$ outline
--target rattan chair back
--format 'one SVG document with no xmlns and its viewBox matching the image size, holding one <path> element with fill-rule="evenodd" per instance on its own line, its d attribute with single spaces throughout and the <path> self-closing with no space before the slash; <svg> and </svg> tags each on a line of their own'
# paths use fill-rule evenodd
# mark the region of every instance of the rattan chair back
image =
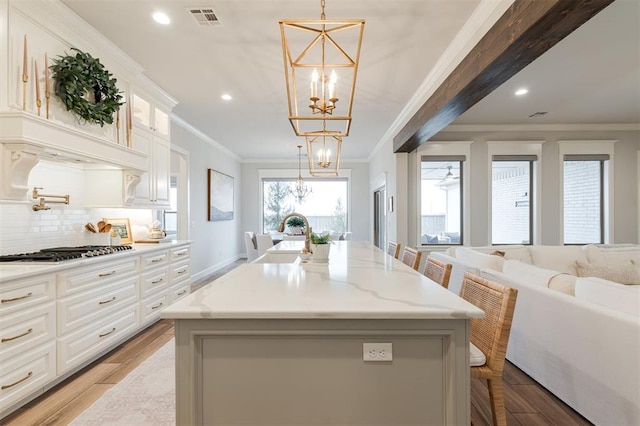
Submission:
<svg viewBox="0 0 640 426">
<path fill-rule="evenodd" d="M 471 342 L 479 348 L 487 358 L 484 365 L 471 367 L 471 377 L 487 379 L 492 410 L 493 425 L 506 425 L 506 414 L 504 404 L 504 392 L 502 378 L 508 341 L 517 297 L 517 290 L 466 272 L 464 278 L 460 296 L 485 312 L 485 317 L 481 319 L 471 319 Z"/>
<path fill-rule="evenodd" d="M 417 271 L 419 268 L 422 252 L 414 248 L 409 247 L 405 247 L 402 257 L 402 262 L 411 267 Z"/>
<path fill-rule="evenodd" d="M 389 241 L 387 247 L 387 253 L 397 259 L 399 258 L 399 256 L 401 248 L 401 244 L 391 241 Z"/>
<path fill-rule="evenodd" d="M 443 262 L 431 256 L 427 256 L 423 273 L 426 277 L 439 284 L 444 288 L 448 288 L 449 281 L 451 273 L 452 264 Z"/>
</svg>

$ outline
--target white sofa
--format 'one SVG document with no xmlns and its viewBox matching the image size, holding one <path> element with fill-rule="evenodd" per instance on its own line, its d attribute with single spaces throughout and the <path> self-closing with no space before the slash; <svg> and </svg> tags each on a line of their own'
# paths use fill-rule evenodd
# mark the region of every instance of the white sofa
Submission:
<svg viewBox="0 0 640 426">
<path fill-rule="evenodd" d="M 459 294 L 464 272 L 469 271 L 519 289 L 507 353 L 509 360 L 590 421 L 598 425 L 640 425 L 640 279 L 640 246 L 533 246 L 501 246 L 466 248 L 460 247 L 429 254 L 453 265 L 449 289 Z M 610 274 L 615 278 L 623 272 L 622 282 L 638 280 L 634 286 L 600 278 L 576 276 L 586 274 Z"/>
</svg>

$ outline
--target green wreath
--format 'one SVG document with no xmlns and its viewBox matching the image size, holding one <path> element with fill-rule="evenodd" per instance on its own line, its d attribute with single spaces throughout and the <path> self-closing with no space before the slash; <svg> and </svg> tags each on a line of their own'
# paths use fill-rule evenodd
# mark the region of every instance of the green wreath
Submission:
<svg viewBox="0 0 640 426">
<path fill-rule="evenodd" d="M 59 56 L 50 67 L 55 83 L 54 92 L 65 104 L 67 111 L 71 111 L 87 123 L 98 124 L 102 127 L 106 123 L 113 124 L 113 115 L 120 107 L 124 103 L 116 85 L 117 81 L 104 67 L 99 60 L 75 48 L 71 48 L 78 53 L 74 55 Z M 88 99 L 89 94 L 93 94 L 93 100 Z"/>
</svg>

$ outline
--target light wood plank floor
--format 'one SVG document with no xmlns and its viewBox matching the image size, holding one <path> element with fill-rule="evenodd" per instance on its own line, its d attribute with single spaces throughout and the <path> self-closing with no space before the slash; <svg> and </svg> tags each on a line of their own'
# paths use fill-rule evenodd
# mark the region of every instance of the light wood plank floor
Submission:
<svg viewBox="0 0 640 426">
<path fill-rule="evenodd" d="M 121 380 L 174 336 L 173 320 L 161 320 L 44 394 L 1 421 L 0 426 L 66 425 L 94 402 L 105 392 Z M 517 426 L 546 425 L 590 425 L 590 423 L 512 364 L 507 361 L 504 376 L 507 416 L 508 424 Z M 471 388 L 471 414 L 475 426 L 491 425 L 491 414 L 488 393 L 485 380 L 472 379 Z M 196 289 L 243 262 L 238 261 L 213 276 L 194 284 L 191 288 Z"/>
</svg>

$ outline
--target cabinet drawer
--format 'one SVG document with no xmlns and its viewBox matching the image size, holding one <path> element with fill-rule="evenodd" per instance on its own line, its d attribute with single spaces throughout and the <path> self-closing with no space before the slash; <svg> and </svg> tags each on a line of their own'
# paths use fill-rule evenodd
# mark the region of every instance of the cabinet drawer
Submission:
<svg viewBox="0 0 640 426">
<path fill-rule="evenodd" d="M 133 303 L 124 309 L 116 312 L 107 317 L 103 318 L 73 332 L 64 337 L 57 339 L 57 374 L 62 374 L 83 362 L 113 344 L 122 337 L 133 331 L 137 328 L 138 320 L 139 303 Z"/>
<path fill-rule="evenodd" d="M 171 266 L 171 281 L 173 285 L 178 282 L 190 278 L 190 264 L 187 260 L 186 262 L 181 262 L 177 264 Z"/>
<path fill-rule="evenodd" d="M 0 317 L 0 363 L 4 364 L 9 358 L 25 352 L 37 346 L 43 345 L 50 341 L 55 342 L 56 335 L 55 330 L 55 302 L 49 302 L 26 311 Z"/>
<path fill-rule="evenodd" d="M 99 265 L 95 265 L 82 267 L 74 271 L 58 275 L 58 298 L 81 292 L 98 285 L 103 285 L 138 272 L 138 257 L 133 257 L 124 260 L 100 263 Z"/>
<path fill-rule="evenodd" d="M 44 275 L 12 281 L 9 281 L 0 285 L 0 315 L 4 316 L 17 311 L 21 312 L 34 306 L 55 300 L 55 275 L 51 274 Z"/>
<path fill-rule="evenodd" d="M 42 388 L 56 377 L 55 371 L 56 351 L 55 340 L 44 345 L 15 357 L 7 362 L 3 362 L 0 371 L 0 412 Z"/>
<path fill-rule="evenodd" d="M 168 250 L 160 252 L 156 252 L 142 256 L 142 272 L 149 268 L 163 266 L 167 265 L 169 261 L 169 254 Z"/>
<path fill-rule="evenodd" d="M 142 299 L 152 294 L 167 288 L 169 284 L 169 269 L 165 267 L 158 270 L 154 270 L 146 273 L 142 275 L 141 282 L 141 291 Z"/>
<path fill-rule="evenodd" d="M 190 293 L 190 284 L 188 280 L 184 280 L 178 284 L 171 286 L 169 293 L 170 297 L 170 303 L 173 303 L 178 300 L 186 296 Z"/>
<path fill-rule="evenodd" d="M 159 318 L 161 311 L 169 305 L 169 291 L 164 291 L 164 292 L 145 299 L 141 303 L 141 323 L 144 324 L 148 323 Z"/>
<path fill-rule="evenodd" d="M 190 247 L 188 246 L 184 246 L 182 247 L 178 247 L 171 250 L 171 260 L 173 261 L 177 261 L 191 257 L 190 256 Z"/>
<path fill-rule="evenodd" d="M 100 286 L 90 291 L 61 299 L 57 302 L 58 320 L 58 334 L 62 335 L 85 325 L 89 322 L 103 318 L 112 312 L 120 309 L 125 305 L 130 304 L 138 300 L 138 276 L 133 276 L 120 281 L 115 282 L 105 286 Z"/>
</svg>

